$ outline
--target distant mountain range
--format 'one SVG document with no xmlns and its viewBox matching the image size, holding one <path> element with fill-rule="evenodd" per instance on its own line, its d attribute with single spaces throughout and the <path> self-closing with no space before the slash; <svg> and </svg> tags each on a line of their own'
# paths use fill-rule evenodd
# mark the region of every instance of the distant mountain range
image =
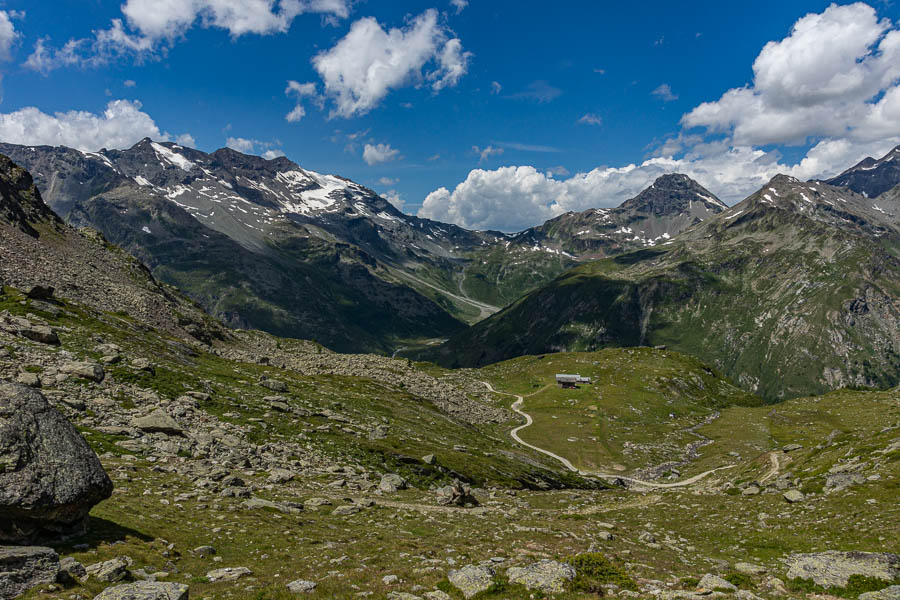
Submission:
<svg viewBox="0 0 900 600">
<path fill-rule="evenodd" d="M 307 171 L 286 158 L 267 160 L 225 149 L 210 154 L 146 138 L 128 150 L 91 153 L 65 148 L 0 145 L 0 150 L 31 171 L 47 203 L 71 225 L 92 227 L 148 265 L 154 277 L 178 288 L 231 327 L 257 328 L 283 336 L 314 340 L 340 352 L 399 352 L 453 366 L 480 365 L 524 354 L 618 346 L 667 345 L 715 365 L 746 389 L 771 397 L 793 396 L 849 385 L 894 385 L 900 381 L 900 250 L 898 149 L 879 160 L 868 159 L 826 183 L 778 177 L 732 209 L 686 175 L 666 175 L 620 206 L 565 214 L 524 232 L 475 231 L 405 215 L 370 189 L 340 177 Z"/>
<path fill-rule="evenodd" d="M 715 196 L 683 175 L 664 176 L 640 195 L 617 208 L 565 214 L 539 227 L 512 235 L 494 231 L 478 232 L 403 214 L 373 191 L 344 178 L 307 171 L 285 158 L 268 160 L 223 149 L 210 154 L 146 138 L 128 150 L 80 151 L 63 147 L 32 147 L 0 144 L 0 151 L 31 171 L 47 203 L 67 221 L 78 226 L 90 225 L 146 263 L 157 277 L 183 290 L 211 313 L 233 327 L 259 328 L 274 334 L 315 340 L 339 351 L 389 352 L 416 340 L 446 337 L 489 315 L 585 259 L 601 257 L 655 245 L 678 234 L 681 230 L 726 208 Z"/>
<path fill-rule="evenodd" d="M 422 356 L 448 365 L 475 366 L 525 354 L 619 346 L 662 345 L 694 355 L 715 366 L 747 389 L 768 397 L 794 396 L 854 385 L 887 387 L 900 384 L 900 189 L 896 182 L 891 190 L 874 199 L 831 185 L 779 176 L 741 203 L 708 219 L 661 245 L 578 266 L 496 314 L 459 334 Z M 881 159 L 870 172 L 875 182 L 893 167 L 891 160 Z"/>
</svg>

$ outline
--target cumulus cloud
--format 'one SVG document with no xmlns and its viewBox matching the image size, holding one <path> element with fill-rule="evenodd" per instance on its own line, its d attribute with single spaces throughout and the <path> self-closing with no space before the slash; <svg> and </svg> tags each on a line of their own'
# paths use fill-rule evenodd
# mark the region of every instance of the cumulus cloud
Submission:
<svg viewBox="0 0 900 600">
<path fill-rule="evenodd" d="M 502 86 L 499 82 L 495 81 L 491 81 L 491 94 L 494 95 L 499 95 L 502 90 Z"/>
<path fill-rule="evenodd" d="M 285 156 L 285 154 L 283 151 L 275 149 L 271 149 L 266 151 L 262 154 L 262 157 L 268 160 L 273 160 L 273 159 Z"/>
<path fill-rule="evenodd" d="M 52 115 L 47 114 L 34 107 L 26 107 L 10 113 L 0 114 L 0 140 L 10 143 L 29 145 L 61 145 L 88 151 L 95 151 L 102 148 L 128 148 L 145 137 L 161 140 L 171 139 L 171 135 L 161 131 L 150 115 L 141 111 L 141 103 L 136 101 L 116 100 L 108 103 L 102 115 L 83 111 L 58 112 Z"/>
<path fill-rule="evenodd" d="M 39 40 L 25 64 L 29 68 L 45 72 L 65 66 L 96 66 L 122 55 L 147 56 L 170 46 L 197 24 L 204 28 L 216 28 L 226 30 L 234 37 L 250 34 L 266 35 L 286 32 L 296 17 L 306 13 L 317 13 L 329 18 L 348 18 L 350 11 L 350 0 L 127 0 L 121 7 L 124 19 L 113 19 L 109 28 L 94 31 L 90 37 L 70 40 L 60 48 L 47 47 L 47 39 Z"/>
<path fill-rule="evenodd" d="M 831 177 L 867 156 L 881 157 L 900 142 L 900 30 L 888 19 L 879 19 L 873 7 L 858 3 L 844 6 L 832 5 L 820 13 L 809 14 L 799 19 L 784 39 L 767 43 L 753 63 L 754 81 L 743 87 L 727 90 L 719 100 L 699 105 L 682 117 L 683 130 L 663 141 L 649 159 L 622 167 L 601 167 L 560 180 L 529 166 L 507 167 L 491 171 L 475 169 L 451 191 L 443 187 L 429 194 L 418 215 L 471 227 L 512 231 L 529 227 L 567 211 L 614 206 L 638 193 L 663 173 L 682 172 L 696 180 L 731 205 L 752 194 L 776 174 L 783 173 L 805 180 Z M 808 148 L 797 161 L 785 161 L 780 152 L 761 148 L 801 143 Z M 674 100 L 675 93 L 665 83 L 653 92 L 662 100 Z"/>
<path fill-rule="evenodd" d="M 229 137 L 226 141 L 226 145 L 227 147 L 242 153 L 252 153 L 258 142 L 255 140 L 237 137 Z"/>
<path fill-rule="evenodd" d="M 646 188 L 658 177 L 667 173 L 684 173 L 701 183 L 728 204 L 734 204 L 757 190 L 778 173 L 785 173 L 803 180 L 833 175 L 869 155 L 881 156 L 900 143 L 900 135 L 875 144 L 854 144 L 846 140 L 822 141 L 812 148 L 802 160 L 793 164 L 781 162 L 778 154 L 748 147 L 731 147 L 714 144 L 696 148 L 681 158 L 657 157 L 622 167 L 602 167 L 564 179 L 553 179 L 553 169 L 544 174 L 531 166 L 513 166 L 490 170 L 474 169 L 452 192 L 442 187 L 427 196 L 417 215 L 474 229 L 497 229 L 503 231 L 519 231 L 569 211 L 581 211 L 591 208 L 616 206 Z"/>
<path fill-rule="evenodd" d="M 438 22 L 438 11 L 430 9 L 415 17 L 405 28 L 393 28 L 387 31 L 374 18 L 368 17 L 354 21 L 348 34 L 332 48 L 318 54 L 311 62 L 324 83 L 325 94 L 335 105 L 329 116 L 351 117 L 367 113 L 380 103 L 391 90 L 424 80 L 429 82 L 435 92 L 454 86 L 467 71 L 471 54 L 463 51 L 460 40 L 451 36 L 450 30 Z M 427 65 L 431 65 L 429 70 L 423 72 Z"/>
<path fill-rule="evenodd" d="M 578 119 L 578 123 L 582 124 L 595 125 L 599 126 L 603 124 L 602 118 L 598 115 L 594 113 L 587 113 Z"/>
<path fill-rule="evenodd" d="M 395 160 L 399 156 L 399 151 L 393 148 L 388 144 L 365 144 L 363 152 L 363 160 L 370 166 Z"/>
<path fill-rule="evenodd" d="M 19 15 L 12 15 L 7 11 L 0 11 L 0 60 L 6 61 L 11 60 L 13 46 L 19 37 L 12 22 L 11 17 Z"/>
<path fill-rule="evenodd" d="M 669 84 L 664 83 L 660 85 L 650 93 L 655 96 L 661 100 L 665 102 L 670 102 L 678 99 L 678 95 L 674 94 Z"/>
<path fill-rule="evenodd" d="M 737 145 L 802 144 L 817 138 L 849 139 L 856 141 L 876 141 L 900 133 L 900 93 L 896 84 L 900 78 L 900 29 L 894 28 L 888 19 L 879 19 L 874 9 L 863 2 L 844 6 L 832 5 L 822 13 L 806 15 L 795 23 L 788 38 L 767 43 L 753 63 L 753 84 L 727 91 L 719 100 L 701 104 L 683 117 L 682 124 L 687 128 L 699 127 L 713 133 L 724 133 L 731 136 Z"/>
</svg>

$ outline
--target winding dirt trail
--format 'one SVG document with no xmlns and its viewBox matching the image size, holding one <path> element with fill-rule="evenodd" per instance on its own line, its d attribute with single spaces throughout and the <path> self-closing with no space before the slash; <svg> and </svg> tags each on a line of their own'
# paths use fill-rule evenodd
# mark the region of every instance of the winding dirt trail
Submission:
<svg viewBox="0 0 900 600">
<path fill-rule="evenodd" d="M 523 441 L 517 433 L 522 430 L 532 425 L 533 421 L 532 417 L 521 409 L 524 399 L 523 395 L 511 394 L 497 391 L 487 381 L 482 381 L 489 391 L 498 394 L 517 398 L 509 408 L 526 419 L 525 424 L 515 427 L 510 431 L 510 435 L 514 440 L 522 445 L 552 458 L 564 465 L 567 469 L 582 476 L 616 480 L 630 483 L 637 487 L 657 489 L 679 488 L 688 486 L 698 482 L 714 472 L 735 467 L 737 465 L 729 465 L 709 470 L 679 482 L 667 483 L 658 483 L 641 480 L 616 474 L 598 472 L 584 471 L 577 468 L 567 459 L 550 451 Z M 549 385 L 529 395 L 530 396 L 537 394 L 547 389 Z"/>
</svg>

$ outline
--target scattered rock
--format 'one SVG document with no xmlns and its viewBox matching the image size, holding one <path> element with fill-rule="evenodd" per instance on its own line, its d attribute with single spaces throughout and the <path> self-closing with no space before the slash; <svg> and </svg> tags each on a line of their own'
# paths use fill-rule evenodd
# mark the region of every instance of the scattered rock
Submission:
<svg viewBox="0 0 900 600">
<path fill-rule="evenodd" d="M 451 584 L 463 593 L 464 597 L 468 599 L 477 594 L 487 589 L 492 585 L 495 572 L 492 568 L 485 566 L 468 565 L 458 570 L 453 570 L 448 573 L 448 579 Z"/>
<path fill-rule="evenodd" d="M 732 592 L 737 590 L 736 586 L 721 577 L 711 574 L 707 574 L 703 576 L 698 584 L 697 589 L 700 590 L 709 592 L 727 590 Z"/>
<path fill-rule="evenodd" d="M 865 593 L 858 596 L 859 600 L 900 600 L 900 585 L 894 585 L 878 591 Z"/>
<path fill-rule="evenodd" d="M 187 585 L 177 583 L 143 581 L 110 587 L 96 596 L 93 600 L 188 600 L 189 589 Z"/>
<path fill-rule="evenodd" d="M 0 546 L 0 599 L 13 599 L 34 586 L 55 582 L 60 569 L 59 557 L 56 552 L 49 548 L 28 546 L 16 547 Z"/>
<path fill-rule="evenodd" d="M 423 596 L 426 600 L 451 600 L 451 596 L 445 592 L 438 590 L 435 590 L 424 593 Z"/>
<path fill-rule="evenodd" d="M 391 473 L 383 475 L 378 487 L 379 491 L 386 493 L 394 493 L 400 490 L 407 489 L 408 485 L 407 481 L 398 474 Z"/>
<path fill-rule="evenodd" d="M 40 378 L 37 374 L 29 372 L 22 372 L 17 375 L 15 382 L 19 384 L 34 388 L 39 388 L 42 386 Z"/>
<path fill-rule="evenodd" d="M 800 444 L 792 443 L 793 444 L 788 444 L 783 447 L 782 450 L 785 453 L 787 453 L 802 449 L 804 447 Z"/>
<path fill-rule="evenodd" d="M 234 568 L 223 568 L 210 571 L 206 574 L 207 579 L 212 583 L 223 581 L 234 581 L 244 576 L 251 575 L 252 571 L 245 567 L 238 567 Z"/>
<path fill-rule="evenodd" d="M 0 384 L 0 542 L 26 543 L 80 534 L 84 532 L 88 513 L 93 506 L 111 495 L 113 487 L 99 460 L 83 438 L 63 415 L 49 405 L 45 398 L 36 390 L 16 384 Z"/>
<path fill-rule="evenodd" d="M 288 514 L 296 514 L 302 512 L 302 505 L 295 503 L 283 503 L 275 502 L 259 498 L 252 498 L 244 501 L 242 504 L 243 507 L 249 509 L 269 509 Z"/>
<path fill-rule="evenodd" d="M 341 506 L 334 509 L 331 514 L 337 516 L 347 516 L 359 513 L 361 511 L 360 507 L 353 505 L 348 505 L 344 506 Z"/>
<path fill-rule="evenodd" d="M 117 582 L 123 580 L 129 575 L 128 568 L 131 563 L 130 559 L 126 557 L 117 557 L 110 560 L 90 565 L 86 567 L 86 576 L 97 579 L 102 582 Z"/>
<path fill-rule="evenodd" d="M 536 589 L 548 594 L 564 592 L 566 583 L 574 579 L 576 575 L 576 570 L 568 564 L 546 559 L 523 567 L 512 567 L 506 571 L 510 583 L 523 585 L 530 589 Z"/>
<path fill-rule="evenodd" d="M 105 372 L 102 366 L 96 363 L 88 362 L 69 362 L 62 365 L 59 370 L 62 373 L 73 375 L 80 378 L 95 382 L 102 382 L 105 377 Z"/>
<path fill-rule="evenodd" d="M 751 575 L 762 575 L 767 572 L 767 568 L 757 565 L 743 562 L 739 562 L 734 565 L 734 570 L 740 573 Z"/>
<path fill-rule="evenodd" d="M 399 582 L 399 577 L 395 575 L 387 575 L 381 578 L 384 585 L 391 585 L 395 584 Z"/>
<path fill-rule="evenodd" d="M 310 593 L 314 592 L 317 586 L 316 582 L 305 580 L 296 580 L 287 584 L 288 590 L 294 593 Z"/>
<path fill-rule="evenodd" d="M 131 425 L 146 432 L 158 432 L 170 435 L 183 435 L 183 429 L 177 422 L 162 409 L 157 409 L 148 415 L 132 419 Z"/>
<path fill-rule="evenodd" d="M 70 580 L 83 578 L 88 574 L 83 564 L 71 557 L 66 557 L 60 561 L 60 574 L 65 576 L 63 577 Z"/>
<path fill-rule="evenodd" d="M 288 391 L 288 387 L 287 384 L 281 381 L 273 379 L 264 378 L 260 380 L 260 385 L 277 393 L 283 393 Z"/>
<path fill-rule="evenodd" d="M 422 462 L 428 465 L 432 465 L 436 464 L 436 459 L 434 454 L 429 454 L 422 457 Z"/>
<path fill-rule="evenodd" d="M 797 503 L 802 502 L 805 498 L 803 493 L 796 489 L 791 489 L 783 494 L 783 498 L 789 503 Z"/>
<path fill-rule="evenodd" d="M 851 552 L 829 551 L 828 552 L 790 555 L 786 560 L 788 567 L 787 579 L 810 579 L 815 583 L 824 587 L 846 587 L 850 576 L 857 575 L 879 578 L 890 581 L 900 577 L 900 555 L 885 553 Z"/>
<path fill-rule="evenodd" d="M 207 545 L 197 547 L 193 551 L 193 555 L 203 558 L 216 554 L 216 550 L 213 546 Z"/>
</svg>

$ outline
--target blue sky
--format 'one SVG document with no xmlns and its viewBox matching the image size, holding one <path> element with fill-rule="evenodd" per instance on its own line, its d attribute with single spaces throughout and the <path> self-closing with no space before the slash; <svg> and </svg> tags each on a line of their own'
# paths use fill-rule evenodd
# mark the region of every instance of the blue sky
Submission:
<svg viewBox="0 0 900 600">
<path fill-rule="evenodd" d="M 227 145 L 252 153 L 284 154 L 307 169 L 347 176 L 393 199 L 404 211 L 477 228 L 521 229 L 566 211 L 618 204 L 666 171 L 685 171 L 729 203 L 740 200 L 779 170 L 807 178 L 832 175 L 868 154 L 879 154 L 900 142 L 900 39 L 898 6 L 884 3 L 831 5 L 827 2 L 647 2 L 639 3 L 488 1 L 387 2 L 338 0 L 6 0 L 0 20 L 2 87 L 0 139 L 11 142 L 124 147 L 146 135 L 169 137 L 208 151 Z"/>
</svg>

